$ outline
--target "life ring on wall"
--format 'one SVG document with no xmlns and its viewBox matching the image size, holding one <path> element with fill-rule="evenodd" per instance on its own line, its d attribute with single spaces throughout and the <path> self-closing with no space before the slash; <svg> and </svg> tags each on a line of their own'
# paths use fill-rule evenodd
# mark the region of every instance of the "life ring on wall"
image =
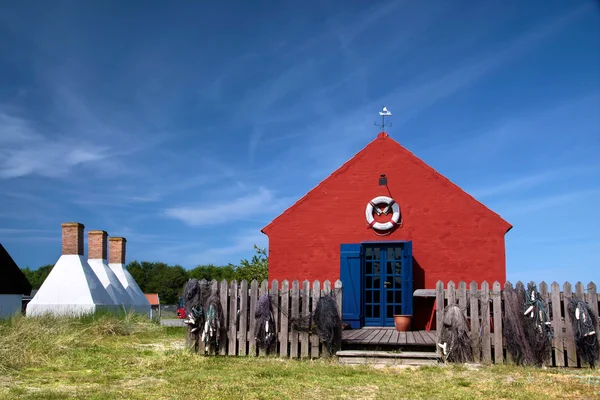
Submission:
<svg viewBox="0 0 600 400">
<path fill-rule="evenodd" d="M 379 231 L 389 231 L 401 224 L 400 206 L 391 198 L 386 196 L 378 196 L 370 201 L 367 205 L 366 210 L 366 219 L 369 227 Z M 387 215 L 391 210 L 393 213 L 390 221 L 384 223 L 375 221 L 373 214 L 375 212 L 379 215 L 383 214 Z M 377 207 L 378 204 L 384 204 L 387 206 L 382 210 Z"/>
</svg>

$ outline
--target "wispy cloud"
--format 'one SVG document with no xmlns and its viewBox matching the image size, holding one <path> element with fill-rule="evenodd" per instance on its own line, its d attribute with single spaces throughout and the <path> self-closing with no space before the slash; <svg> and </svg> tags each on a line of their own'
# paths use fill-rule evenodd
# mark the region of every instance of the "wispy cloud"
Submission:
<svg viewBox="0 0 600 400">
<path fill-rule="evenodd" d="M 15 116 L 0 112 L 0 142 L 2 146 L 0 150 L 0 177 L 5 179 L 31 175 L 38 175 L 48 177 L 56 177 L 63 176 L 76 166 L 87 163 L 99 161 L 109 157 L 108 147 L 100 145 L 78 141 L 70 137 L 64 136 L 51 139 L 38 132 L 31 122 Z"/>
<path fill-rule="evenodd" d="M 169 208 L 165 210 L 165 215 L 169 217 L 177 219 L 191 226 L 200 226 L 222 224 L 224 219 L 228 221 L 243 220 L 247 220 L 257 215 L 262 215 L 280 210 L 287 201 L 284 199 L 278 199 L 272 191 L 261 186 L 257 191 L 235 199 L 229 199 L 225 197 L 215 198 L 212 201 L 193 206 L 185 206 Z"/>
<path fill-rule="evenodd" d="M 591 189 L 565 193 L 548 195 L 544 197 L 532 198 L 525 200 L 512 202 L 504 205 L 500 204 L 495 207 L 501 214 L 510 217 L 526 214 L 533 214 L 548 209 L 569 204 L 588 198 L 597 197 L 600 193 L 600 189 Z"/>
<path fill-rule="evenodd" d="M 479 189 L 466 190 L 476 198 L 482 198 L 491 197 L 519 191 L 525 191 L 549 182 L 564 180 L 574 177 L 600 173 L 600 165 L 582 165 L 582 166 L 558 168 L 559 169 L 548 170 L 526 175 L 518 176 L 512 179 L 490 185 Z"/>
</svg>

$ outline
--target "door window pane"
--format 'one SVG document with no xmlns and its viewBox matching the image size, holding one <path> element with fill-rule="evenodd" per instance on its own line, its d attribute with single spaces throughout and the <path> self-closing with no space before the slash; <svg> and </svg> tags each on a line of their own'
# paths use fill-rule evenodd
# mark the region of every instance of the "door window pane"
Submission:
<svg viewBox="0 0 600 400">
<path fill-rule="evenodd" d="M 368 247 L 367 246 L 365 256 L 366 260 L 371 260 L 373 255 L 373 251 L 372 248 Z"/>
<path fill-rule="evenodd" d="M 377 304 L 376 303 L 373 307 L 373 318 L 380 318 L 380 306 Z"/>
<path fill-rule="evenodd" d="M 367 261 L 366 264 L 365 273 L 368 275 L 373 273 L 373 267 L 372 262 Z"/>
<path fill-rule="evenodd" d="M 374 291 L 374 303 L 380 303 L 380 292 L 381 291 L 378 290 Z"/>
<path fill-rule="evenodd" d="M 400 304 L 402 303 L 402 291 L 400 290 L 396 290 L 395 293 L 395 303 Z"/>
<path fill-rule="evenodd" d="M 396 315 L 400 315 L 402 314 L 402 310 L 401 305 L 396 305 L 395 308 L 395 313 Z"/>
<path fill-rule="evenodd" d="M 392 275 L 393 273 L 393 267 L 392 262 L 387 262 L 386 272 L 388 275 Z"/>
<path fill-rule="evenodd" d="M 394 288 L 399 289 L 401 289 L 401 277 L 397 276 L 395 278 L 395 283 Z"/>
<path fill-rule="evenodd" d="M 371 290 L 367 290 L 366 293 L 366 303 L 372 303 L 373 297 L 373 292 Z"/>
<path fill-rule="evenodd" d="M 380 260 L 380 249 L 378 248 L 374 248 L 374 259 L 376 260 Z"/>
<path fill-rule="evenodd" d="M 374 276 L 373 279 L 373 287 L 379 289 L 380 287 L 380 277 L 378 276 Z"/>
<path fill-rule="evenodd" d="M 395 273 L 399 275 L 402 274 L 402 273 L 401 263 L 400 262 L 396 262 L 395 265 Z"/>
<path fill-rule="evenodd" d="M 390 305 L 389 305 L 385 308 L 387 308 L 386 318 L 393 318 L 394 312 L 394 307 Z"/>
<path fill-rule="evenodd" d="M 367 276 L 366 279 L 366 288 L 368 289 L 373 288 L 373 278 L 371 276 Z"/>
<path fill-rule="evenodd" d="M 372 318 L 372 306 L 368 305 L 366 306 L 365 307 L 365 317 L 368 318 Z"/>
<path fill-rule="evenodd" d="M 394 302 L 394 292 L 390 290 L 388 290 L 387 293 L 387 302 L 391 304 Z"/>
<path fill-rule="evenodd" d="M 399 260 L 401 259 L 401 255 L 402 251 L 401 248 L 396 248 L 395 255 L 395 260 Z"/>
<path fill-rule="evenodd" d="M 380 273 L 380 262 L 374 262 L 374 267 L 373 272 L 375 275 L 379 275 Z"/>
</svg>

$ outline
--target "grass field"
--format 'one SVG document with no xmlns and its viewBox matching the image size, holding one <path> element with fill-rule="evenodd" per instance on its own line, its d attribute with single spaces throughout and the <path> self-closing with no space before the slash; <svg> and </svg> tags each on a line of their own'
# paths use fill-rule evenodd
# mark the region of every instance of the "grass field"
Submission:
<svg viewBox="0 0 600 400">
<path fill-rule="evenodd" d="M 124 399 L 320 399 L 324 398 L 363 399 L 376 398 L 389 399 L 412 398 L 494 399 L 600 398 L 600 372 L 585 369 L 577 370 L 540 369 L 494 366 L 475 369 L 466 366 L 426 367 L 408 369 L 340 366 L 334 360 L 294 361 L 271 358 L 204 357 L 188 354 L 183 347 L 184 328 L 171 328 L 130 316 L 121 318 L 100 315 L 74 320 L 52 318 L 30 319 L 20 317 L 0 323 L 0 399 Z"/>
</svg>

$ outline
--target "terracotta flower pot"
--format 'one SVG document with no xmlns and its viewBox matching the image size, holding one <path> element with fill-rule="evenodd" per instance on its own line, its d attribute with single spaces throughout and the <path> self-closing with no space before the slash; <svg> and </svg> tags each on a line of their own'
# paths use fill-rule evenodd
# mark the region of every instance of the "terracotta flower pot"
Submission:
<svg viewBox="0 0 600 400">
<path fill-rule="evenodd" d="M 412 316 L 410 315 L 394 315 L 394 321 L 396 330 L 401 332 L 405 331 L 409 331 L 411 326 L 411 322 Z"/>
</svg>

